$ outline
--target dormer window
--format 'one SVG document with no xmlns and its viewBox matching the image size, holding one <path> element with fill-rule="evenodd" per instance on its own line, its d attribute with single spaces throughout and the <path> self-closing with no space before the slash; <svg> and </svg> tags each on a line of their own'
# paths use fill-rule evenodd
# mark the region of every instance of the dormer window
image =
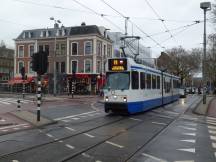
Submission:
<svg viewBox="0 0 216 162">
<path fill-rule="evenodd" d="M 41 31 L 40 37 L 46 37 L 46 31 Z"/>
<path fill-rule="evenodd" d="M 66 34 L 66 30 L 64 29 L 62 29 L 62 36 L 65 36 Z"/>
<path fill-rule="evenodd" d="M 46 37 L 49 37 L 49 32 L 50 31 L 46 30 Z"/>
<path fill-rule="evenodd" d="M 29 34 L 28 32 L 29 38 L 33 38 L 33 32 L 29 32 Z"/>
<path fill-rule="evenodd" d="M 59 30 L 58 31 L 57 29 L 56 36 L 59 36 Z"/>
</svg>

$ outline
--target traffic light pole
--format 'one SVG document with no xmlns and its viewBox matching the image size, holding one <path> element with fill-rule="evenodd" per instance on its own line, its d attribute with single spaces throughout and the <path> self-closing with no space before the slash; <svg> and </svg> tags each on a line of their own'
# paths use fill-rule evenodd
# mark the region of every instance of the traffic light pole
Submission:
<svg viewBox="0 0 216 162">
<path fill-rule="evenodd" d="M 38 74 L 38 81 L 37 96 L 37 121 L 40 121 L 40 113 L 41 99 L 41 76 L 42 75 Z"/>
<path fill-rule="evenodd" d="M 23 79 L 22 82 L 22 94 L 24 100 L 25 94 L 25 84 Z"/>
</svg>

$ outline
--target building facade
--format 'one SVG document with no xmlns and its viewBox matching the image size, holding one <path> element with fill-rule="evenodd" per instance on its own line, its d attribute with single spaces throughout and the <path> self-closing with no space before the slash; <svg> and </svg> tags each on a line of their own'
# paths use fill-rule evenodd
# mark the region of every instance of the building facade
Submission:
<svg viewBox="0 0 216 162">
<path fill-rule="evenodd" d="M 10 80 L 13 76 L 14 68 L 14 50 L 6 48 L 5 46 L 1 46 L 0 49 L 0 83 L 7 83 L 9 79 Z"/>
<path fill-rule="evenodd" d="M 48 54 L 48 68 L 47 73 L 43 78 L 48 78 L 48 82 L 49 90 L 52 93 L 54 82 L 53 80 L 56 78 L 57 86 L 57 91 L 62 92 L 67 84 L 67 80 L 71 78 L 73 73 L 76 73 L 76 83 L 77 91 L 81 91 L 81 89 L 89 93 L 95 93 L 99 89 L 101 81 L 104 77 L 98 77 L 103 75 L 105 71 L 105 67 L 106 59 L 112 57 L 112 41 L 105 36 L 101 33 L 96 25 L 88 25 L 82 24 L 81 26 L 69 27 L 59 27 L 55 24 L 54 28 L 43 29 L 27 30 L 23 31 L 15 40 L 16 49 L 15 52 L 15 62 L 14 67 L 15 79 L 19 79 L 21 76 L 19 72 L 22 67 L 25 67 L 25 70 L 28 77 L 29 82 L 33 81 L 34 83 L 35 79 L 36 73 L 32 71 L 31 66 L 31 58 L 32 54 L 40 50 L 46 51 Z"/>
</svg>

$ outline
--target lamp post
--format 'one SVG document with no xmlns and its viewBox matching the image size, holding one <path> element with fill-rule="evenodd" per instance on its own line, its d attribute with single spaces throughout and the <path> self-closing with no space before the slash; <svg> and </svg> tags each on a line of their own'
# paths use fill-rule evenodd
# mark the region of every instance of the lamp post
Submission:
<svg viewBox="0 0 216 162">
<path fill-rule="evenodd" d="M 203 104 L 206 104 L 206 92 L 207 88 L 206 81 L 207 80 L 206 75 L 206 12 L 210 10 L 211 10 L 211 3 L 209 2 L 204 2 L 200 3 L 200 8 L 203 9 L 204 13 L 204 28 L 203 43 L 203 61 L 202 65 L 203 63 L 202 67 L 203 81 Z"/>
<path fill-rule="evenodd" d="M 58 28 L 58 24 L 62 23 L 61 22 L 60 20 L 56 20 L 54 17 L 50 17 L 50 21 L 51 20 L 55 22 L 54 25 L 54 27 L 56 30 L 55 36 L 54 49 L 53 64 L 54 64 L 53 68 L 54 66 L 53 75 L 53 83 L 54 81 L 53 86 L 53 95 L 56 96 L 56 90 L 57 92 L 56 87 L 56 81 L 57 83 L 56 78 L 56 37 L 57 29 L 55 28 Z"/>
</svg>

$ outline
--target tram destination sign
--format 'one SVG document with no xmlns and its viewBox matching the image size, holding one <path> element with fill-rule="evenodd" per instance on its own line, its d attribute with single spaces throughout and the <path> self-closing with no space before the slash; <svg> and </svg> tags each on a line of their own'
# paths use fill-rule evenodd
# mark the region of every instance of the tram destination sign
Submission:
<svg viewBox="0 0 216 162">
<path fill-rule="evenodd" d="M 109 59 L 108 65 L 109 67 L 108 66 L 109 71 L 126 71 L 127 69 L 127 59 Z"/>
</svg>

